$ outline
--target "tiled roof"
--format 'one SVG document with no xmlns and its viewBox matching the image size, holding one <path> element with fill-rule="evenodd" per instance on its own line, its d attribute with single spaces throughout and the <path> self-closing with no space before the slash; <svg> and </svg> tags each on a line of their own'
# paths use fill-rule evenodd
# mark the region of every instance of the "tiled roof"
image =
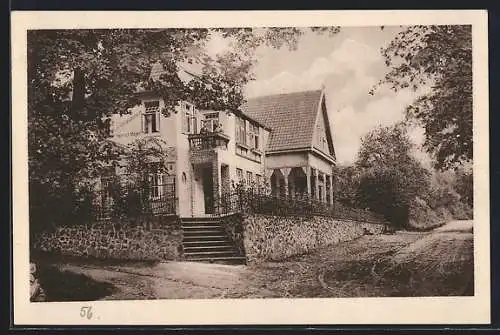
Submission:
<svg viewBox="0 0 500 335">
<path fill-rule="evenodd" d="M 321 100 L 322 90 L 315 90 L 313 91 L 307 91 L 258 97 L 250 99 L 242 106 L 242 110 L 249 116 L 264 124 L 272 129 L 269 140 L 267 150 L 272 151 L 286 150 L 311 147 L 312 143 L 318 109 Z"/>
</svg>

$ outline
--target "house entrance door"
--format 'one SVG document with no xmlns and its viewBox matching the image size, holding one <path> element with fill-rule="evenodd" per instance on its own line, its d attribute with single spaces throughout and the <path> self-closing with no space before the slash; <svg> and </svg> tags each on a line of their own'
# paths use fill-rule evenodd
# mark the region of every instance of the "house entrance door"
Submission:
<svg viewBox="0 0 500 335">
<path fill-rule="evenodd" d="M 213 214 L 214 212 L 213 186 L 213 179 L 212 168 L 210 167 L 207 167 L 203 168 L 203 189 L 204 197 L 205 213 L 208 214 Z"/>
</svg>

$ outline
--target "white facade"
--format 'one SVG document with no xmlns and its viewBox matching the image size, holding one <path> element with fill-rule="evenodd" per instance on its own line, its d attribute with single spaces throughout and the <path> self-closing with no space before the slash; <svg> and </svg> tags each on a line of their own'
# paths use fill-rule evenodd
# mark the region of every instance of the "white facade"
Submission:
<svg viewBox="0 0 500 335">
<path fill-rule="evenodd" d="M 267 149 L 271 136 L 280 136 L 279 129 L 272 129 L 240 111 L 221 111 L 199 110 L 193 105 L 187 102 L 182 102 L 173 110 L 165 112 L 163 100 L 144 96 L 140 104 L 130 110 L 130 114 L 114 117 L 112 121 L 112 141 L 126 145 L 137 139 L 148 137 L 159 137 L 164 142 L 168 153 L 168 175 L 152 179 L 156 184 L 167 181 L 175 185 L 169 189 L 175 189 L 175 213 L 183 217 L 213 214 L 215 201 L 229 192 L 239 183 L 246 185 L 270 184 L 274 194 L 292 197 L 308 195 L 310 198 L 329 203 L 333 203 L 333 174 L 335 162 L 331 133 L 328 124 L 328 117 L 322 94 L 318 109 L 310 112 L 317 116 L 306 127 L 314 127 L 309 146 L 278 151 Z"/>
<path fill-rule="evenodd" d="M 112 140 L 117 143 L 127 145 L 146 137 L 159 137 L 166 143 L 168 155 L 168 178 L 175 183 L 175 196 L 177 200 L 176 213 L 182 217 L 191 216 L 199 216 L 210 213 L 210 202 L 225 191 L 229 192 L 232 186 L 240 182 L 264 182 L 264 151 L 269 132 L 255 122 L 231 112 L 221 111 L 199 111 L 189 102 L 183 102 L 174 110 L 165 114 L 161 112 L 164 106 L 162 99 L 143 98 L 140 105 L 130 109 L 129 114 L 114 117 L 111 124 Z M 237 142 L 236 122 L 245 122 L 245 128 L 255 130 L 255 134 Z M 210 127 L 212 131 L 202 136 L 200 132 L 203 126 Z M 220 132 L 213 132 L 218 124 L 222 125 Z M 215 139 L 218 143 L 210 143 L 208 139 Z M 202 146 L 198 147 L 194 145 L 199 142 Z M 239 175 L 243 175 L 244 180 L 240 180 Z M 212 186 L 207 180 L 211 178 Z M 162 182 L 166 179 L 158 177 Z"/>
</svg>

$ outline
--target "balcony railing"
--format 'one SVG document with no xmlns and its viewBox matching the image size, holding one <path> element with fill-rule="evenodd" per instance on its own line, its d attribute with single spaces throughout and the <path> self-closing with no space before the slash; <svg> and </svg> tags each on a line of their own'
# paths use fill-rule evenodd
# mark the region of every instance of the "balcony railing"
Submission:
<svg viewBox="0 0 500 335">
<path fill-rule="evenodd" d="M 229 138 L 228 136 L 222 133 L 218 132 L 209 132 L 211 133 L 197 134 L 190 134 L 188 137 L 190 149 L 192 151 L 208 150 L 217 148 L 221 148 L 225 150 L 227 149 Z"/>
</svg>

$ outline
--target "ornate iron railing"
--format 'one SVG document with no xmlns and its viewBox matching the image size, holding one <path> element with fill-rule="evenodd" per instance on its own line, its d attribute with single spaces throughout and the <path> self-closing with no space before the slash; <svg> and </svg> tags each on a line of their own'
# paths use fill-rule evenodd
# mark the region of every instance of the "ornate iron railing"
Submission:
<svg viewBox="0 0 500 335">
<path fill-rule="evenodd" d="M 159 215 L 176 214 L 177 199 L 176 196 L 175 183 L 170 183 L 143 185 L 143 187 L 135 187 L 126 183 L 121 184 L 114 184 L 112 187 L 108 186 L 104 189 L 95 190 L 92 195 L 92 205 L 95 219 L 104 219 L 123 216 L 130 217 L 135 217 L 143 215 Z"/>
<path fill-rule="evenodd" d="M 348 207 L 340 203 L 328 204 L 305 196 L 297 197 L 284 197 L 276 195 L 265 194 L 251 190 L 237 190 L 232 192 L 223 194 L 220 198 L 215 201 L 215 208 L 214 215 L 226 215 L 234 213 L 251 213 L 281 216 L 288 216 L 292 215 L 299 216 L 326 216 L 339 219 L 378 223 L 385 223 L 386 220 L 380 215 L 364 209 Z"/>
<path fill-rule="evenodd" d="M 209 150 L 217 148 L 227 149 L 229 138 L 228 136 L 220 132 L 208 132 L 210 133 L 190 134 L 188 137 L 189 142 L 190 150 L 193 151 Z"/>
</svg>

